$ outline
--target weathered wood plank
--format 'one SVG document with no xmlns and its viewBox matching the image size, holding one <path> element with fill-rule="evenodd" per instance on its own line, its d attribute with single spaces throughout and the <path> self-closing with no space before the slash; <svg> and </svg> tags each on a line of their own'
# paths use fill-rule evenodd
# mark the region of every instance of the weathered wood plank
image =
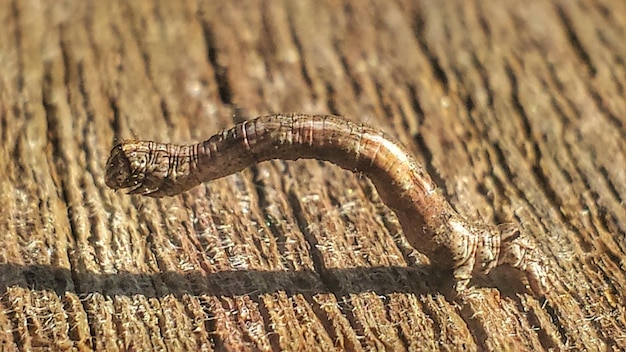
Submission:
<svg viewBox="0 0 626 352">
<path fill-rule="evenodd" d="M 58 350 L 333 350 L 477 350 L 626 349 L 625 283 L 626 233 L 626 133 L 625 66 L 626 4 L 615 1 L 508 1 L 267 1 L 42 2 L 30 1 L 0 2 L 0 159 L 0 290 L 0 341 L 4 350 L 52 348 Z M 425 166 L 461 215 L 493 223 L 514 221 L 535 238 L 553 266 L 552 289 L 544 299 L 531 295 L 516 273 L 498 270 L 485 280 L 477 280 L 477 293 L 460 299 L 445 294 L 446 277 L 429 269 L 428 259 L 408 247 L 395 217 L 384 205 L 367 179 L 318 161 L 266 162 L 237 174 L 200 186 L 181 196 L 158 200 L 112 192 L 103 182 L 104 163 L 115 139 L 136 137 L 181 143 L 200 141 L 240 119 L 270 112 L 335 113 L 385 130 L 405 144 Z"/>
</svg>

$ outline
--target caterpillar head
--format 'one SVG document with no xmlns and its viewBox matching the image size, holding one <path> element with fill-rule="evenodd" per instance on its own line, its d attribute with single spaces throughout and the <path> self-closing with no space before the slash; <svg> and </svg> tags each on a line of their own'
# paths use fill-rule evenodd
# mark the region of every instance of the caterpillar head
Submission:
<svg viewBox="0 0 626 352">
<path fill-rule="evenodd" d="M 112 149 L 106 165 L 105 180 L 106 185 L 111 188 L 116 190 L 121 189 L 129 189 L 128 194 L 137 194 L 158 196 L 159 187 L 167 175 L 167 152 L 163 147 L 159 148 L 158 144 L 152 142 L 128 140 L 118 144 Z"/>
</svg>

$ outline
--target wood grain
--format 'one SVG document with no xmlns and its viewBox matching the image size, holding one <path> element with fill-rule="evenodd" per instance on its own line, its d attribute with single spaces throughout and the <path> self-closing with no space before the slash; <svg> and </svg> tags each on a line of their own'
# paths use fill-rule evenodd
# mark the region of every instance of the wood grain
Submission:
<svg viewBox="0 0 626 352">
<path fill-rule="evenodd" d="M 504 1 L 355 1 L 107 2 L 70 0 L 64 2 L 0 1 L 0 167 L 0 290 L 0 342 L 5 350 L 207 350 L 564 350 L 626 349 L 625 285 L 626 183 L 626 142 L 625 58 L 626 5 L 616 1 Z M 515 275 L 503 269 L 479 286 L 478 294 L 458 300 L 437 289 L 445 277 L 429 269 L 427 258 L 412 252 L 400 235 L 398 219 L 385 207 L 367 179 L 318 161 L 268 162 L 172 198 L 158 200 L 115 193 L 104 185 L 104 165 L 113 142 L 132 137 L 189 144 L 247 117 L 291 111 L 349 116 L 387 132 L 410 149 L 462 216 L 491 223 L 514 221 L 535 239 L 554 267 L 553 288 L 543 300 L 527 294 Z"/>
</svg>

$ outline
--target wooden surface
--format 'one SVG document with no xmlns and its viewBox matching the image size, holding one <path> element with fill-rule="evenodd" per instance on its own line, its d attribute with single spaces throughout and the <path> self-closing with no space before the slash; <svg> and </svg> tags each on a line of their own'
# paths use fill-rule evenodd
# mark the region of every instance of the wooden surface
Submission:
<svg viewBox="0 0 626 352">
<path fill-rule="evenodd" d="M 485 1 L 247 1 L 66 1 L 0 1 L 0 215 L 0 340 L 5 350 L 294 350 L 606 350 L 626 348 L 625 286 L 626 240 L 626 72 L 626 5 L 620 1 Z M 553 288 L 544 299 L 532 295 L 516 274 L 502 269 L 476 284 L 478 293 L 460 300 L 441 293 L 446 280 L 430 270 L 426 259 L 406 245 L 397 222 L 365 178 L 316 161 L 268 162 L 197 188 L 181 196 L 158 200 L 112 192 L 104 185 L 103 173 L 108 153 L 116 138 L 141 138 L 184 143 L 201 140 L 241 119 L 270 112 L 335 113 L 385 130 L 405 144 L 425 166 L 461 215 L 490 222 L 514 221 L 537 240 L 553 267 Z"/>
</svg>

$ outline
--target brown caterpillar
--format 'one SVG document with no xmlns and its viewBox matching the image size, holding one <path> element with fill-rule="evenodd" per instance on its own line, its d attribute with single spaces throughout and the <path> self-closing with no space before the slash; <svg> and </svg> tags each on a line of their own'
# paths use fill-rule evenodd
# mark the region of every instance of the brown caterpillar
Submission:
<svg viewBox="0 0 626 352">
<path fill-rule="evenodd" d="M 543 256 L 531 238 L 522 234 L 514 224 L 495 225 L 471 223 L 459 216 L 439 191 L 429 175 L 402 146 L 380 131 L 364 125 L 355 124 L 336 116 L 270 115 L 246 121 L 215 135 L 203 142 L 192 145 L 165 144 L 149 141 L 124 141 L 113 148 L 107 162 L 105 182 L 112 189 L 130 188 L 128 193 L 159 197 L 177 195 L 203 182 L 223 177 L 262 161 L 273 159 L 317 159 L 331 162 L 347 170 L 363 173 L 371 180 L 385 204 L 397 215 L 405 236 L 412 246 L 429 257 L 434 265 L 453 271 L 456 292 L 460 293 L 466 290 L 470 280 L 475 274 L 486 275 L 496 266 L 507 264 L 525 274 L 533 291 L 538 294 L 546 293 L 547 277 L 542 260 Z"/>
</svg>

